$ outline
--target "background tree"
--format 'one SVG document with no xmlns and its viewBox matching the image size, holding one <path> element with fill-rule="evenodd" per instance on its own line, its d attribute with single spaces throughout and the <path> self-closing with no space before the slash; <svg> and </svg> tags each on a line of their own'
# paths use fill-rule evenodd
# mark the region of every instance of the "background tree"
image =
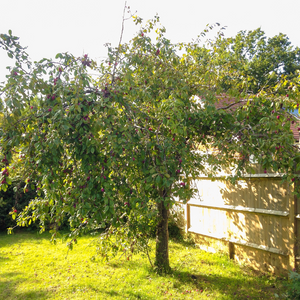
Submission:
<svg viewBox="0 0 300 300">
<path fill-rule="evenodd" d="M 10 183 L 16 161 L 13 156 L 18 156 L 22 165 L 26 191 L 30 185 L 37 190 L 38 195 L 21 213 L 11 212 L 20 227 L 38 220 L 43 231 L 47 220 L 54 224 L 53 239 L 58 235 L 57 229 L 67 216 L 71 231 L 68 245 L 71 249 L 79 234 L 107 228 L 101 242 L 104 249 L 108 246 L 114 250 L 123 249 L 127 240 L 129 250 L 142 249 L 147 250 L 147 242 L 154 226 L 156 233 L 156 253 L 155 264 L 160 273 L 170 270 L 168 251 L 168 221 L 170 209 L 178 198 L 188 200 L 194 191 L 188 184 L 190 178 L 195 178 L 200 171 L 210 175 L 227 165 L 234 168 L 236 177 L 252 168 L 247 157 L 253 152 L 264 168 L 282 169 L 290 182 L 294 176 L 294 162 L 299 156 L 293 143 L 293 137 L 289 127 L 295 116 L 287 116 L 287 110 L 296 107 L 299 93 L 299 77 L 278 82 L 276 88 L 272 87 L 256 96 L 249 95 L 237 85 L 232 85 L 227 91 L 239 105 L 235 112 L 229 109 L 233 104 L 217 109 L 218 96 L 225 90 L 222 84 L 228 73 L 237 71 L 220 64 L 218 50 L 222 35 L 202 48 L 196 43 L 173 45 L 164 35 L 166 29 L 158 27 L 156 31 L 156 42 L 151 41 L 152 30 L 160 19 L 156 17 L 142 26 L 137 35 L 127 44 L 120 44 L 116 49 L 108 48 L 108 59 L 98 65 L 86 55 L 77 58 L 67 53 L 57 55 L 55 60 L 45 59 L 33 63 L 12 33 L 1 35 L 0 46 L 17 61 L 1 88 L 3 123 L 0 132 L 1 160 L 2 166 L 1 187 L 4 191 Z M 236 163 L 236 153 L 243 153 L 243 159 Z M 197 150 L 209 147 L 218 151 L 205 152 Z M 281 97 L 287 88 L 291 88 L 289 97 Z M 134 16 L 135 23 L 140 24 L 143 20 Z M 113 233 L 121 237 L 116 240 L 110 238 Z M 276 130 L 276 139 L 272 139 Z"/>
<path fill-rule="evenodd" d="M 220 37 L 216 45 L 215 51 L 219 61 L 220 66 L 227 67 L 230 71 L 224 79 L 223 84 L 224 89 L 228 88 L 233 84 L 232 79 L 236 84 L 236 80 L 240 82 L 244 89 L 246 88 L 248 93 L 256 94 L 260 91 L 276 85 L 284 75 L 288 79 L 292 79 L 298 76 L 300 68 L 300 48 L 292 46 L 287 36 L 281 33 L 268 39 L 263 31 L 259 28 L 252 31 L 240 31 L 235 37 L 229 38 L 224 38 Z"/>
</svg>

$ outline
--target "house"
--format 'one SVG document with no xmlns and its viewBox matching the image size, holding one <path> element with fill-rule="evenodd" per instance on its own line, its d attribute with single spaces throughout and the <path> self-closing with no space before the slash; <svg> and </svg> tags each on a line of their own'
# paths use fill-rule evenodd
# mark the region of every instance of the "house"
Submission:
<svg viewBox="0 0 300 300">
<path fill-rule="evenodd" d="M 220 96 L 218 97 L 217 97 L 219 101 L 216 103 L 215 102 L 215 107 L 219 109 L 225 108 L 229 106 L 230 106 L 229 110 L 234 111 L 235 109 L 244 105 L 244 103 L 235 103 L 233 98 L 228 97 L 224 96 Z M 297 123 L 291 123 L 291 125 L 290 127 L 294 137 L 296 143 L 299 143 L 299 132 L 298 128 L 300 128 L 300 120 L 299 115 L 298 108 L 292 112 L 290 113 L 299 118 L 299 122 Z"/>
</svg>

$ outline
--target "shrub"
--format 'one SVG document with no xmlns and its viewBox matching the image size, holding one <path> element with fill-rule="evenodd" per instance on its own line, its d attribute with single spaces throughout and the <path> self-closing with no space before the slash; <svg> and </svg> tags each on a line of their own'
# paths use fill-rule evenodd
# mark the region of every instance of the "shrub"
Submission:
<svg viewBox="0 0 300 300">
<path fill-rule="evenodd" d="M 300 275 L 297 273 L 293 271 L 290 271 L 289 274 L 289 283 L 286 285 L 287 289 L 287 295 L 288 299 L 300 299 Z"/>
<path fill-rule="evenodd" d="M 8 227 L 12 227 L 15 225 L 15 221 L 14 221 L 9 213 L 12 211 L 12 208 L 16 209 L 19 213 L 30 201 L 36 197 L 36 191 L 32 189 L 28 188 L 28 192 L 24 193 L 24 189 L 25 183 L 19 179 L 15 179 L 5 193 L 2 189 L 0 192 L 0 231 L 5 231 Z"/>
</svg>

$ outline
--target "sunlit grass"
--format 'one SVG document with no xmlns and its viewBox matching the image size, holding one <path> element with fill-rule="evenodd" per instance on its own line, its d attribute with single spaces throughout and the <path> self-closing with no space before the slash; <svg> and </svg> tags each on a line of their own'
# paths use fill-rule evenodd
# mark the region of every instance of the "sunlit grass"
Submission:
<svg viewBox="0 0 300 300">
<path fill-rule="evenodd" d="M 185 243 L 170 242 L 170 257 L 172 273 L 165 276 L 160 276 L 153 272 L 146 257 L 138 255 L 127 261 L 125 255 L 116 258 L 107 263 L 101 261 L 100 257 L 96 256 L 95 246 L 91 245 L 92 237 L 82 237 L 73 250 L 68 253 L 65 243 L 54 245 L 49 242 L 50 236 L 46 234 L 40 235 L 26 232 L 13 235 L 0 234 L 0 299 L 139 299 L 275 299 L 274 293 L 282 294 L 281 282 L 278 278 L 264 275 L 239 266 L 231 261 L 224 255 L 207 253 Z"/>
</svg>

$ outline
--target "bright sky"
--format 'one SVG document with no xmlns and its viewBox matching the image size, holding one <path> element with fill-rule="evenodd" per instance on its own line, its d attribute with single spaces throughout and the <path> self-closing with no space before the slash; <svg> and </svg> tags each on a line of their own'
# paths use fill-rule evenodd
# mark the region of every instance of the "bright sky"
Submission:
<svg viewBox="0 0 300 300">
<path fill-rule="evenodd" d="M 33 60 L 38 60 L 44 57 L 53 57 L 58 53 L 67 51 L 77 56 L 87 53 L 91 58 L 96 59 L 106 57 L 107 50 L 104 46 L 105 43 L 111 43 L 116 46 L 119 40 L 121 29 L 122 16 L 125 0 L 7 0 L 1 0 L 0 33 L 7 33 L 10 28 L 15 36 L 19 36 L 21 44 L 28 47 L 27 51 Z M 167 36 L 172 42 L 189 41 L 194 38 L 205 28 L 206 24 L 212 24 L 218 22 L 223 26 L 227 26 L 225 36 L 232 36 L 241 30 L 251 30 L 261 27 L 269 37 L 276 35 L 281 32 L 288 35 L 293 45 L 300 47 L 300 20 L 299 16 L 300 8 L 300 0 L 253 0 L 249 1 L 237 0 L 187 0 L 183 1 L 159 0 L 127 0 L 127 5 L 139 16 L 146 20 L 152 18 L 157 12 L 162 24 L 167 30 Z M 6 72 L 5 67 L 12 62 L 0 48 L 0 81 L 4 80 Z M 126 21 L 123 42 L 127 41 L 138 31 L 139 27 L 135 26 L 132 21 Z"/>
</svg>

